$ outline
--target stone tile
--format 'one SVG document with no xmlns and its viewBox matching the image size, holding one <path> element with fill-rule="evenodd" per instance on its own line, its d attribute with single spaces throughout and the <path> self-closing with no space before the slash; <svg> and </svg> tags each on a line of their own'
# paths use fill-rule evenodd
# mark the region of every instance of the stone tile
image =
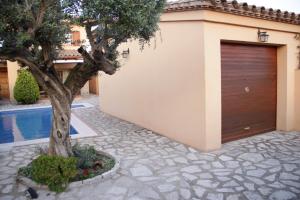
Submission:
<svg viewBox="0 0 300 200">
<path fill-rule="evenodd" d="M 118 195 L 123 195 L 127 192 L 127 188 L 124 187 L 114 186 L 110 188 L 108 192 L 109 194 Z"/>
<path fill-rule="evenodd" d="M 276 166 L 280 165 L 280 162 L 276 159 L 267 159 L 263 161 L 262 164 L 264 164 L 272 166 Z"/>
<path fill-rule="evenodd" d="M 187 164 L 188 164 L 188 162 L 186 158 L 180 157 L 176 157 L 178 158 L 174 158 L 174 161 L 178 163 Z"/>
<path fill-rule="evenodd" d="M 212 162 L 212 166 L 215 168 L 224 168 L 224 164 L 223 166 L 219 161 L 214 161 L 216 162 Z"/>
<path fill-rule="evenodd" d="M 223 161 L 228 161 L 233 160 L 233 158 L 229 156 L 225 155 L 222 155 L 218 158 Z"/>
<path fill-rule="evenodd" d="M 206 190 L 204 188 L 197 186 L 193 186 L 193 189 L 197 197 L 202 198 Z"/>
<path fill-rule="evenodd" d="M 230 188 L 219 188 L 221 189 L 217 189 L 216 191 L 222 193 L 233 193 L 236 191 L 234 189 Z"/>
<path fill-rule="evenodd" d="M 230 195 L 226 197 L 226 200 L 237 200 L 241 199 L 241 195 L 239 194 L 232 194 L 234 195 Z"/>
<path fill-rule="evenodd" d="M 130 169 L 130 171 L 133 176 L 152 176 L 153 174 L 153 173 L 148 167 L 144 166 L 140 165 L 142 166 L 138 166 Z"/>
<path fill-rule="evenodd" d="M 259 187 L 258 190 L 262 195 L 266 196 L 272 193 L 272 188 L 263 187 Z"/>
<path fill-rule="evenodd" d="M 188 153 L 187 156 L 188 159 L 193 161 L 198 160 L 198 158 L 195 153 Z"/>
<path fill-rule="evenodd" d="M 266 171 L 262 169 L 258 169 L 256 170 L 251 170 L 247 171 L 247 174 L 248 176 L 261 177 L 266 173 Z"/>
<path fill-rule="evenodd" d="M 192 166 L 190 166 L 182 168 L 181 170 L 182 172 L 193 173 L 201 172 L 202 170 L 196 165 Z"/>
<path fill-rule="evenodd" d="M 285 171 L 290 172 L 296 170 L 294 169 L 298 169 L 298 168 L 296 164 L 283 164 L 283 166 L 285 170 Z"/>
<path fill-rule="evenodd" d="M 148 198 L 151 199 L 157 199 L 157 200 L 161 199 L 160 195 L 154 190 L 151 188 L 147 187 L 147 188 L 140 190 L 140 192 L 138 194 L 143 197 L 142 199 Z"/>
<path fill-rule="evenodd" d="M 207 198 L 209 200 L 223 200 L 224 196 L 223 194 L 212 193 L 208 193 Z"/>
<path fill-rule="evenodd" d="M 9 184 L 11 185 L 6 185 L 2 190 L 1 192 L 5 194 L 12 192 L 13 188 L 13 185 Z"/>
<path fill-rule="evenodd" d="M 270 175 L 264 178 L 266 180 L 270 181 L 271 182 L 275 181 L 276 175 L 277 174 L 273 174 L 271 175 Z"/>
<path fill-rule="evenodd" d="M 185 173 L 182 174 L 182 175 L 186 180 L 193 181 L 197 179 L 198 179 L 198 177 L 191 174 Z"/>
<path fill-rule="evenodd" d="M 300 182 L 299 178 L 300 178 L 299 176 L 296 176 L 290 173 L 285 172 L 281 172 L 283 173 L 280 173 L 279 179 L 284 180 L 297 180 L 295 181 L 299 180 Z"/>
<path fill-rule="evenodd" d="M 180 195 L 183 199 L 187 199 L 186 200 L 191 198 L 191 193 L 189 189 L 183 188 L 181 189 L 180 190 Z"/>
<path fill-rule="evenodd" d="M 174 185 L 168 184 L 164 184 L 162 185 L 158 185 L 158 188 L 160 192 L 168 192 L 173 191 L 176 187 Z"/>
<path fill-rule="evenodd" d="M 14 196 L 10 195 L 3 195 L 5 196 L 1 196 L 1 200 L 13 200 L 14 198 Z"/>
<path fill-rule="evenodd" d="M 299 189 L 300 189 L 300 182 L 298 181 L 283 180 L 280 182 L 282 183 L 289 186 L 295 187 Z"/>
<path fill-rule="evenodd" d="M 262 196 L 255 192 L 250 191 L 246 191 L 243 193 L 248 200 L 264 200 L 264 198 Z"/>
<path fill-rule="evenodd" d="M 236 168 L 240 167 L 240 165 L 238 161 L 227 161 L 226 163 L 225 161 L 225 166 L 228 168 Z"/>
<path fill-rule="evenodd" d="M 200 178 L 201 179 L 211 179 L 214 177 L 209 173 L 201 173 L 198 175 Z"/>
<path fill-rule="evenodd" d="M 212 180 L 198 180 L 197 183 L 198 185 L 208 188 L 215 188 L 221 183 L 215 182 Z"/>
<path fill-rule="evenodd" d="M 248 190 L 253 191 L 255 190 L 255 187 L 253 183 L 244 183 L 244 185 Z"/>
<path fill-rule="evenodd" d="M 230 188 L 240 186 L 240 184 L 233 180 L 234 181 L 230 181 L 224 184 L 223 187 L 232 187 Z"/>
<path fill-rule="evenodd" d="M 261 154 L 257 153 L 243 153 L 245 154 L 241 154 L 241 155 L 237 157 L 240 159 L 241 159 L 252 162 L 256 163 L 264 160 L 264 158 Z"/>
<path fill-rule="evenodd" d="M 165 195 L 165 199 L 168 200 L 179 200 L 180 199 L 179 196 L 178 192 L 176 191 L 169 193 Z"/>
<path fill-rule="evenodd" d="M 270 199 L 275 200 L 284 200 L 284 199 L 288 200 L 292 200 L 297 198 L 297 195 L 291 192 L 283 190 L 278 190 L 280 191 L 276 191 L 270 195 Z"/>
</svg>

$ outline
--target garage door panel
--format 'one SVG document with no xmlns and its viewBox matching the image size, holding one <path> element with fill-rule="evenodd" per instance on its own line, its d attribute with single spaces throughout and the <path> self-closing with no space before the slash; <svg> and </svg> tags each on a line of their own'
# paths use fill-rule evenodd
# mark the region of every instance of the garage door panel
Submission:
<svg viewBox="0 0 300 200">
<path fill-rule="evenodd" d="M 224 142 L 249 136 L 276 129 L 276 117 L 277 95 L 277 66 L 276 48 L 272 47 L 255 46 L 249 45 L 226 44 L 222 44 L 221 52 L 222 58 L 222 141 Z"/>
</svg>

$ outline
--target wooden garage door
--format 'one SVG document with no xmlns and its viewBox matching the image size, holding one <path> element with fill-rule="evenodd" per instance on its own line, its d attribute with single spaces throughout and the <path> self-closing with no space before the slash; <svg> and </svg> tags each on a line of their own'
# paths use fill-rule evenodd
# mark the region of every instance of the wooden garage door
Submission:
<svg viewBox="0 0 300 200">
<path fill-rule="evenodd" d="M 222 142 L 225 142 L 266 132 L 276 130 L 276 115 L 277 93 L 277 51 L 276 47 L 257 46 L 251 45 L 229 44 L 221 44 L 222 66 Z"/>
<path fill-rule="evenodd" d="M 5 67 L 0 67 L 0 98 L 9 98 L 9 92 L 8 79 L 7 68 Z"/>
</svg>

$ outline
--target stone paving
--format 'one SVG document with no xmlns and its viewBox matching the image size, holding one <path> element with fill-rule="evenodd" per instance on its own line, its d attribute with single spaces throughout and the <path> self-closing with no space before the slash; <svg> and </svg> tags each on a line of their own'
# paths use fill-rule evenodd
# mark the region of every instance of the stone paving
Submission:
<svg viewBox="0 0 300 200">
<path fill-rule="evenodd" d="M 233 142 L 225 144 L 220 150 L 207 153 L 201 152 L 192 148 L 158 135 L 153 132 L 102 113 L 97 105 L 98 100 L 94 97 L 85 100 L 95 105 L 95 107 L 75 110 L 74 113 L 98 133 L 99 135 L 93 138 L 79 139 L 79 143 L 93 145 L 97 148 L 113 154 L 121 159 L 121 167 L 116 175 L 112 178 L 100 183 L 69 190 L 60 194 L 39 190 L 39 199 L 62 199 L 69 200 L 73 199 L 94 200 L 124 200 L 158 199 L 175 200 L 180 199 L 235 200 L 242 199 L 255 200 L 265 199 L 278 200 L 291 199 L 300 200 L 300 132 L 285 133 L 273 132 Z M 15 181 L 16 173 L 18 168 L 27 164 L 35 154 L 36 146 L 15 147 L 7 152 L 0 152 L 0 200 L 13 199 L 18 200 L 25 199 L 24 194 L 25 187 Z"/>
</svg>

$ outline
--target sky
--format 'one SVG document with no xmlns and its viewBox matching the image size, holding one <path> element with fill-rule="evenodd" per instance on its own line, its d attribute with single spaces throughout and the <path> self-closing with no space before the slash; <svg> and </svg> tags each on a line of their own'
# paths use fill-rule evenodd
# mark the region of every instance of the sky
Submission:
<svg viewBox="0 0 300 200">
<path fill-rule="evenodd" d="M 296 12 L 294 13 L 300 14 L 300 0 L 236 0 L 240 3 L 243 2 L 247 2 L 248 4 L 249 5 L 264 6 L 267 8 L 279 9 L 283 11 Z M 175 1 L 173 0 L 168 0 L 171 1 Z M 227 0 L 229 1 L 231 0 Z"/>
</svg>

